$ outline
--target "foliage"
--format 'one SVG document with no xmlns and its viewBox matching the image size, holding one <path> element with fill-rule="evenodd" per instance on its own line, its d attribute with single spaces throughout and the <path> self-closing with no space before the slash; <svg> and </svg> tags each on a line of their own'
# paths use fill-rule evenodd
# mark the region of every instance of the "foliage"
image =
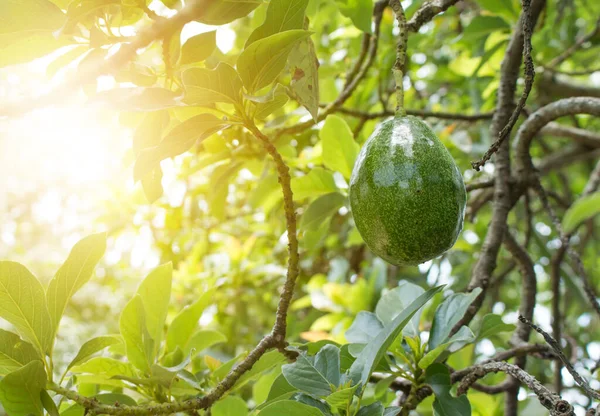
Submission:
<svg viewBox="0 0 600 416">
<path fill-rule="evenodd" d="M 62 100 L 61 94 L 83 91 L 88 105 L 111 109 L 132 138 L 129 159 L 139 193 L 127 198 L 117 194 L 101 208 L 100 232 L 80 239 L 50 280 L 15 261 L 0 261 L 0 317 L 7 326 L 0 330 L 0 404 L 8 415 L 146 414 L 279 415 L 407 416 L 411 410 L 421 415 L 498 415 L 511 406 L 527 415 L 548 414 L 535 397 L 517 401 L 518 385 L 502 374 L 489 375 L 464 396 L 454 386 L 485 374 L 478 363 L 486 359 L 512 359 L 532 377 L 556 390 L 569 389 L 569 400 L 579 394 L 573 382 L 541 359 L 555 358 L 548 346 L 533 344 L 528 327 L 516 321 L 517 312 L 548 327 L 551 308 L 555 335 L 568 340 L 585 378 L 593 377 L 599 326 L 595 314 L 599 243 L 597 239 L 600 169 L 590 162 L 598 155 L 600 122 L 593 111 L 546 125 L 530 149 L 535 175 L 520 178 L 498 159 L 477 173 L 469 168 L 496 139 L 500 82 L 507 78 L 500 65 L 525 13 L 518 1 L 439 2 L 449 7 L 435 11 L 431 2 L 405 2 L 409 33 L 404 82 L 406 112 L 425 118 L 451 154 L 468 184 L 469 202 L 463 232 L 452 250 L 421 266 L 391 266 L 375 256 L 366 248 L 349 211 L 348 182 L 361 145 L 394 105 L 395 16 L 387 1 L 355 0 L 215 0 L 211 1 L 77 0 L 3 0 L 0 5 L 0 66 L 9 70 L 50 54 L 45 75 L 64 77 L 67 87 L 27 105 L 27 110 Z M 590 80 L 600 41 L 592 17 L 600 14 L 598 3 L 575 0 L 547 6 L 534 27 L 532 60 L 541 68 L 526 108 L 528 114 L 561 97 Z M 143 279 L 126 264 L 110 262 L 105 255 L 125 234 L 148 232 L 161 261 Z M 74 346 L 65 334 L 75 324 L 85 329 L 84 341 Z M 101 92 L 96 77 L 108 73 L 118 86 Z M 502 398 L 484 393 L 501 384 L 508 385 Z M 223 33 L 236 34 L 230 49 L 222 46 Z M 111 293 L 107 307 L 97 295 L 102 289 Z M 0 109 L 0 116 L 20 109 L 17 105 Z M 597 86 L 589 85 L 586 95 L 598 97 Z M 513 136 L 526 135 L 519 120 Z M 490 231 L 498 222 L 503 230 L 499 236 Z M 541 403 L 555 407 L 559 397 Z M 176 199 L 174 183 L 184 192 Z M 40 261 L 35 253 L 27 261 Z"/>
</svg>

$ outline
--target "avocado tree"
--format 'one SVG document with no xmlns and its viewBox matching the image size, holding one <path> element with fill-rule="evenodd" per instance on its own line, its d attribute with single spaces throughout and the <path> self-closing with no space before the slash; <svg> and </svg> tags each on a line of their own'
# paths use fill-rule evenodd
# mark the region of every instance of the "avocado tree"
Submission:
<svg viewBox="0 0 600 416">
<path fill-rule="evenodd" d="M 322 415 L 366 416 L 419 415 L 594 415 L 600 398 L 597 381 L 600 309 L 597 293 L 600 243 L 595 215 L 600 212 L 600 67 L 596 66 L 600 39 L 600 3 L 587 0 L 462 0 L 184 0 L 4 0 L 0 2 L 0 79 L 10 81 L 26 64 L 44 62 L 43 91 L 31 96 L 2 92 L 0 123 L 72 104 L 107 112 L 129 137 L 130 175 L 146 198 L 116 196 L 102 207 L 101 231 L 78 240 L 51 278 L 36 277 L 24 263 L 0 260 L 0 404 L 7 415 Z M 121 264 L 106 262 L 104 254 L 123 234 L 140 232 L 146 227 L 161 264 L 133 283 Z M 62 332 L 74 324 L 95 328 L 80 345 L 72 345 Z M 115 293 L 107 309 L 101 309 L 94 293 L 80 297 L 90 285 Z M 182 196 L 172 198 L 175 182 Z M 95 304 L 94 315 L 82 310 Z"/>
</svg>

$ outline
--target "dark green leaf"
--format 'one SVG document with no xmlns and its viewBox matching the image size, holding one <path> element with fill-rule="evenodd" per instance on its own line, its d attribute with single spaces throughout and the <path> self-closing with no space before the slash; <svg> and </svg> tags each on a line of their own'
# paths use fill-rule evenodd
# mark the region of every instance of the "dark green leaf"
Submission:
<svg viewBox="0 0 600 416">
<path fill-rule="evenodd" d="M 293 364 L 287 364 L 282 367 L 282 372 L 289 384 L 304 392 L 322 397 L 326 397 L 332 392 L 331 389 L 330 384 L 325 375 L 319 372 L 315 365 L 314 357 L 310 357 L 305 354 L 301 354 Z"/>
<path fill-rule="evenodd" d="M 292 396 L 292 400 L 305 404 L 318 409 L 326 416 L 333 416 L 329 404 L 315 398 L 307 394 L 303 393 L 297 393 Z"/>
<path fill-rule="evenodd" d="M 272 385 L 267 398 L 266 401 L 269 402 L 281 397 L 285 397 L 287 395 L 292 392 L 297 391 L 297 389 L 288 383 L 284 375 L 280 374 L 275 380 Z"/>
<path fill-rule="evenodd" d="M 323 375 L 330 384 L 336 387 L 340 386 L 340 351 L 338 347 L 332 344 L 327 344 L 320 350 L 314 358 L 314 365 L 318 372 Z"/>
<path fill-rule="evenodd" d="M 436 416 L 471 416 L 471 407 L 468 399 L 466 395 L 456 398 L 449 393 L 452 386 L 450 378 L 450 374 L 448 369 L 445 365 L 437 363 L 428 367 L 426 371 L 426 381 L 431 387 L 435 395 L 435 400 L 433 404 L 433 408 Z"/>
<path fill-rule="evenodd" d="M 179 64 L 184 65 L 203 61 L 210 56 L 216 47 L 216 31 L 211 31 L 209 32 L 202 33 L 188 39 L 183 45 L 181 49 L 181 58 Z"/>
<path fill-rule="evenodd" d="M 418 366 L 423 369 L 427 368 L 447 349 L 453 344 L 458 344 L 462 346 L 475 340 L 475 337 L 471 330 L 466 326 L 462 326 L 457 333 L 438 346 L 431 350 L 419 361 Z"/>
<path fill-rule="evenodd" d="M 372 0 L 335 0 L 341 13 L 345 16 L 351 19 L 353 23 L 356 27 L 364 32 L 369 33 L 371 32 L 371 25 L 373 10 L 373 4 Z"/>
<path fill-rule="evenodd" d="M 356 415 L 357 416 L 383 416 L 384 412 L 384 407 L 380 402 L 376 402 L 361 408 Z"/>
<path fill-rule="evenodd" d="M 378 335 L 377 334 L 385 327 L 374 313 L 366 311 L 360 311 L 355 318 L 352 324 L 345 334 L 347 340 L 352 343 L 366 344 Z"/>
<path fill-rule="evenodd" d="M 247 90 L 251 93 L 255 92 L 275 81 L 284 68 L 289 54 L 297 42 L 309 36 L 309 32 L 302 30 L 288 30 L 290 31 L 281 32 L 256 41 L 243 51 L 238 58 L 237 67 L 241 78 Z"/>
<path fill-rule="evenodd" d="M 430 350 L 434 349 L 439 345 L 446 341 L 454 325 L 460 321 L 470 305 L 481 292 L 481 288 L 477 288 L 469 293 L 455 293 L 446 298 L 437 308 L 435 314 L 428 343 Z"/>
</svg>

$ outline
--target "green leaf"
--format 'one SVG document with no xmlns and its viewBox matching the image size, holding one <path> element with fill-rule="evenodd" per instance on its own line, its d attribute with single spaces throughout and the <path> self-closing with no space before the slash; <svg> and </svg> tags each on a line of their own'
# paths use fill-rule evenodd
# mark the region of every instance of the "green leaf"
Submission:
<svg viewBox="0 0 600 416">
<path fill-rule="evenodd" d="M 318 167 L 313 169 L 306 175 L 299 177 L 293 177 L 291 180 L 291 186 L 295 200 L 300 200 L 310 196 L 317 196 L 337 191 L 338 189 L 335 183 L 332 172 Z"/>
<path fill-rule="evenodd" d="M 415 299 L 426 291 L 419 286 L 408 281 L 404 280 L 399 282 L 397 287 L 384 293 L 378 302 L 376 308 L 376 315 L 385 326 L 390 322 Z M 413 317 L 403 330 L 403 334 L 407 336 L 415 336 L 419 334 L 419 326 L 421 311 L 420 309 Z"/>
<path fill-rule="evenodd" d="M 215 330 L 206 329 L 202 329 L 195 332 L 191 337 L 185 346 L 183 350 L 184 354 L 187 355 L 192 354 L 192 350 L 196 351 L 192 356 L 216 344 L 226 342 L 227 338 L 224 334 L 220 332 Z"/>
<path fill-rule="evenodd" d="M 73 367 L 82 364 L 90 359 L 92 355 L 100 351 L 109 346 L 117 344 L 122 342 L 121 338 L 114 336 L 102 336 L 94 338 L 87 341 L 82 345 L 77 354 L 69 364 L 68 363 L 67 370 Z"/>
<path fill-rule="evenodd" d="M 346 201 L 346 197 L 338 192 L 335 192 L 326 194 L 319 197 L 310 204 L 302 216 L 300 223 L 300 230 L 317 230 L 321 224 L 329 219 L 334 214 L 338 211 L 340 207 L 344 205 Z"/>
<path fill-rule="evenodd" d="M 481 8 L 490 12 L 496 14 L 509 18 L 513 18 L 510 20 L 515 20 L 518 16 L 513 6 L 513 2 L 510 0 L 479 0 L 478 4 Z"/>
<path fill-rule="evenodd" d="M 120 393 L 101 393 L 103 394 L 98 394 L 94 396 L 98 401 L 103 404 L 114 405 L 118 403 L 122 405 L 133 406 L 137 405 L 137 403 L 134 399 L 127 395 Z"/>
<path fill-rule="evenodd" d="M 19 334 L 33 345 L 42 356 L 51 349 L 53 342 L 53 324 L 49 314 L 43 287 L 25 266 L 15 262 L 7 261 L 0 261 L 0 317 L 13 324 Z"/>
<path fill-rule="evenodd" d="M 374 313 L 366 311 L 359 311 L 353 322 L 346 332 L 345 337 L 350 343 L 366 344 L 376 337 L 379 332 L 385 327 L 378 317 Z"/>
<path fill-rule="evenodd" d="M 337 388 L 340 384 L 340 351 L 338 347 L 332 344 L 327 344 L 317 353 L 314 359 L 314 365 L 318 372 L 323 375 L 330 384 Z"/>
<path fill-rule="evenodd" d="M 154 342 L 154 348 L 153 359 L 157 355 L 163 336 L 165 321 L 167 315 L 171 292 L 172 282 L 172 265 L 170 262 L 159 266 L 152 271 L 148 275 L 142 282 L 136 293 L 140 296 L 144 306 L 146 327 L 150 336 Z"/>
<path fill-rule="evenodd" d="M 327 403 L 315 398 L 312 396 L 305 393 L 300 392 L 295 394 L 291 398 L 292 400 L 311 406 L 320 410 L 324 415 L 329 416 L 333 416 L 330 405 Z"/>
<path fill-rule="evenodd" d="M 237 105 L 241 105 L 242 101 L 241 96 L 242 82 L 236 70 L 226 63 L 220 63 L 213 71 L 205 68 L 191 68 L 183 71 L 182 75 L 182 79 L 185 89 L 185 96 L 184 100 L 187 104 L 203 106 L 211 105 L 215 102 L 222 102 Z"/>
<path fill-rule="evenodd" d="M 288 58 L 288 63 L 291 71 L 292 77 L 290 85 L 292 95 L 296 101 L 307 109 L 315 122 L 318 122 L 319 98 L 320 94 L 318 73 L 319 63 L 312 39 L 309 37 L 299 42 L 292 50 Z"/>
<path fill-rule="evenodd" d="M 384 410 L 384 408 L 381 402 L 376 402 L 361 408 L 356 414 L 356 416 L 383 416 Z"/>
<path fill-rule="evenodd" d="M 176 156 L 189 150 L 194 144 L 227 127 L 227 122 L 220 119 L 211 114 L 200 114 L 184 121 L 170 130 L 158 146 L 143 150 L 134 165 L 134 179 L 137 181 L 142 179 L 150 172 L 156 168 L 156 164 L 167 158 Z"/>
<path fill-rule="evenodd" d="M 345 16 L 351 19 L 355 27 L 366 33 L 371 33 L 371 24 L 373 12 L 373 4 L 372 0 L 335 0 L 341 13 Z"/>
<path fill-rule="evenodd" d="M 315 358 L 302 353 L 293 364 L 285 364 L 282 368 L 282 372 L 289 384 L 304 392 L 317 396 L 324 397 L 328 396 L 332 392 L 330 384 L 325 375 L 321 373 L 315 364 Z"/>
<path fill-rule="evenodd" d="M 11 332 L 0 329 L 0 376 L 3 376 L 24 366 L 30 362 L 35 360 L 39 360 L 43 358 L 30 343 L 24 341 L 17 335 Z"/>
<path fill-rule="evenodd" d="M 152 67 L 135 62 L 130 62 L 117 72 L 114 76 L 117 82 L 129 82 L 141 87 L 151 87 L 155 85 L 158 77 Z"/>
<path fill-rule="evenodd" d="M 403 408 L 395 406 L 391 406 L 384 409 L 383 416 L 395 416 L 399 415 L 402 409 Z"/>
<path fill-rule="evenodd" d="M 212 0 L 204 6 L 203 14 L 195 20 L 208 25 L 221 25 L 232 22 L 232 21 L 248 15 L 253 10 L 261 4 L 262 4 L 262 0 Z"/>
<path fill-rule="evenodd" d="M 284 356 L 278 351 L 271 351 L 266 353 L 254 364 L 252 368 L 241 377 L 236 383 L 233 389 L 234 391 L 239 389 L 247 383 L 252 380 L 256 378 L 261 374 L 272 369 L 277 366 L 282 364 L 287 361 Z"/>
<path fill-rule="evenodd" d="M 451 337 L 445 342 L 439 345 L 434 349 L 429 351 L 418 363 L 419 368 L 424 369 L 428 368 L 448 347 L 455 343 L 461 343 L 461 345 L 472 342 L 476 339 L 473 333 L 467 326 L 462 326 L 456 334 Z"/>
<path fill-rule="evenodd" d="M 40 395 L 46 385 L 47 377 L 42 361 L 36 360 L 29 363 L 20 369 L 6 375 L 0 382 L 0 402 L 9 416 L 18 416 L 43 415 L 43 406 Z"/>
<path fill-rule="evenodd" d="M 127 304 L 123 310 L 119 322 L 121 334 L 126 344 L 127 356 L 130 362 L 137 368 L 148 374 L 154 359 L 154 342 L 149 333 L 146 324 L 145 318 L 146 314 L 143 301 L 140 295 L 136 294 Z"/>
<path fill-rule="evenodd" d="M 326 402 L 332 406 L 336 408 L 345 409 L 348 403 L 351 403 L 353 397 L 358 385 L 340 390 L 334 392 L 325 398 Z"/>
<path fill-rule="evenodd" d="M 54 31 L 61 28 L 66 20 L 65 14 L 54 4 L 47 0 L 2 0 L 0 3 L 0 34 L 16 32 L 39 31 Z M 49 32 L 46 36 L 52 36 Z"/>
<path fill-rule="evenodd" d="M 181 57 L 179 63 L 180 65 L 184 65 L 203 61 L 210 56 L 216 47 L 216 31 L 211 31 L 209 32 L 202 33 L 188 39 L 183 45 L 181 49 Z"/>
<path fill-rule="evenodd" d="M 288 382 L 283 374 L 280 374 L 275 380 L 272 385 L 267 398 L 266 401 L 270 402 L 279 398 L 284 397 L 297 390 L 295 387 L 288 383 Z"/>
<path fill-rule="evenodd" d="M 271 98 L 263 102 L 259 102 L 255 104 L 256 108 L 256 111 L 254 115 L 258 120 L 263 120 L 275 111 L 281 108 L 288 102 L 289 98 L 286 92 L 286 89 L 281 84 L 277 84 L 271 96 Z"/>
<path fill-rule="evenodd" d="M 351 175 L 355 160 L 361 147 L 354 141 L 352 132 L 346 122 L 341 117 L 334 115 L 328 115 L 319 134 L 323 148 L 323 162 L 329 169 L 340 172 L 347 180 Z"/>
<path fill-rule="evenodd" d="M 322 416 L 323 414 L 319 409 L 293 400 L 282 400 L 270 404 L 262 409 L 258 414 L 261 416 L 279 416 L 283 415 L 290 416 Z"/>
<path fill-rule="evenodd" d="M 426 383 L 430 385 L 435 395 L 435 400 L 433 404 L 433 408 L 436 416 L 471 416 L 471 407 L 468 399 L 466 395 L 455 398 L 449 393 L 452 386 L 450 378 L 450 374 L 448 369 L 444 364 L 437 363 L 428 367 L 426 371 Z"/>
<path fill-rule="evenodd" d="M 54 330 L 52 337 L 53 339 L 58 329 L 63 314 L 70 299 L 81 287 L 90 280 L 97 264 L 104 254 L 106 249 L 106 233 L 97 233 L 86 237 L 77 242 L 73 247 L 67 259 L 63 264 L 49 283 L 46 295 L 48 307 Z"/>
<path fill-rule="evenodd" d="M 245 401 L 239 397 L 235 396 L 227 396 L 214 404 L 211 408 L 211 416 L 246 416 L 248 412 L 247 406 Z"/>
<path fill-rule="evenodd" d="M 503 332 L 512 332 L 515 330 L 516 326 L 512 324 L 508 324 L 504 323 L 499 315 L 492 314 L 488 314 L 483 317 L 482 322 L 477 335 L 477 339 L 484 339 L 496 334 Z"/>
<path fill-rule="evenodd" d="M 144 149 L 153 147 L 159 144 L 162 138 L 162 133 L 169 123 L 170 119 L 169 112 L 165 110 L 161 110 L 156 112 L 150 112 L 146 113 L 140 124 L 137 127 L 133 136 L 133 149 L 136 156 Z"/>
<path fill-rule="evenodd" d="M 245 45 L 246 48 L 255 41 L 261 39 L 268 37 L 274 34 L 294 29 L 302 29 L 304 24 L 304 16 L 306 8 L 308 4 L 308 0 L 271 0 L 267 8 L 265 20 L 262 25 L 256 28 L 249 37 Z"/>
<path fill-rule="evenodd" d="M 237 66 L 240 76 L 247 90 L 252 93 L 274 82 L 285 66 L 289 54 L 297 42 L 309 36 L 309 32 L 302 30 L 288 30 L 290 31 L 281 32 L 256 41 L 247 47 L 238 57 Z"/>
<path fill-rule="evenodd" d="M 187 344 L 198 325 L 198 322 L 205 308 L 213 302 L 214 298 L 215 289 L 210 289 L 204 293 L 191 305 L 187 306 L 174 318 L 167 331 L 166 341 L 167 351 L 173 351 L 179 346 L 182 350 Z"/>
<path fill-rule="evenodd" d="M 56 404 L 45 389 L 40 392 L 40 397 L 42 404 L 48 415 L 49 416 L 59 416 L 59 411 Z"/>
<path fill-rule="evenodd" d="M 577 201 L 576 200 L 566 212 L 562 222 L 563 232 L 569 234 L 574 232 L 580 223 L 600 213 L 600 191 L 592 194 L 580 197 Z"/>
<path fill-rule="evenodd" d="M 438 292 L 442 289 L 443 286 L 439 286 L 425 292 L 417 298 L 406 308 L 389 324 L 384 327 L 371 342 L 368 343 L 358 356 L 348 371 L 348 378 L 355 384 L 360 384 L 365 387 L 373 371 L 388 348 L 400 333 L 403 328 L 420 308 Z"/>
<path fill-rule="evenodd" d="M 440 304 L 436 310 L 431 329 L 430 336 L 428 343 L 430 349 L 434 349 L 439 345 L 446 341 L 452 329 L 462 318 L 470 305 L 481 292 L 481 288 L 477 288 L 469 293 L 456 293 L 449 296 Z"/>
</svg>

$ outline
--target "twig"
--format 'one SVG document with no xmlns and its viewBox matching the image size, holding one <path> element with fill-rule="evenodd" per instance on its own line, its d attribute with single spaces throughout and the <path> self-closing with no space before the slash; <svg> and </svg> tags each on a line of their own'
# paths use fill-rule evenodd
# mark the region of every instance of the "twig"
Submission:
<svg viewBox="0 0 600 416">
<path fill-rule="evenodd" d="M 524 89 L 517 105 L 504 128 L 500 132 L 497 139 L 483 156 L 481 160 L 472 163 L 472 167 L 477 171 L 498 151 L 501 145 L 510 134 L 525 104 L 533 85 L 535 74 L 535 70 L 533 60 L 531 55 L 532 47 L 531 39 L 535 21 L 532 16 L 531 11 L 531 0 L 522 0 L 522 8 L 523 8 L 521 21 L 522 25 L 523 41 L 523 55 L 525 66 L 524 70 L 525 80 Z"/>
<path fill-rule="evenodd" d="M 433 19 L 437 15 L 445 11 L 460 0 L 434 0 L 432 1 L 426 1 L 414 14 L 407 24 L 407 29 L 411 32 L 416 32 L 426 23 Z"/>
<path fill-rule="evenodd" d="M 413 109 L 406 109 L 406 115 L 412 115 L 424 118 L 433 118 L 466 121 L 472 122 L 492 119 L 493 113 L 468 114 L 441 112 Z M 359 110 L 340 107 L 335 109 L 333 112 L 345 114 L 353 117 L 362 118 L 369 120 L 379 118 L 389 117 L 395 115 L 394 111 L 388 110 L 373 113 L 365 112 Z"/>
<path fill-rule="evenodd" d="M 550 410 L 551 415 L 556 416 L 561 416 L 574 415 L 573 408 L 568 402 L 561 400 L 559 396 L 553 393 L 544 386 L 531 375 L 515 365 L 504 362 L 496 362 L 475 366 L 474 370 L 462 380 L 458 388 L 457 393 L 459 395 L 465 394 L 472 384 L 479 379 L 491 373 L 503 372 L 512 376 L 530 388 L 538 397 L 538 399 L 543 406 Z"/>
<path fill-rule="evenodd" d="M 529 326 L 541 335 L 554 351 L 563 363 L 576 382 L 590 397 L 600 401 L 600 393 L 590 387 L 588 383 L 583 378 L 576 370 L 564 354 L 558 342 L 542 329 L 523 316 L 519 315 L 519 321 Z"/>
<path fill-rule="evenodd" d="M 553 59 L 546 65 L 544 67 L 552 70 L 555 68 L 571 56 L 578 50 L 580 49 L 582 45 L 594 38 L 596 34 L 600 33 L 600 16 L 595 24 L 594 28 L 590 32 L 583 36 L 578 39 L 573 45 L 568 48 L 562 53 Z"/>
</svg>

